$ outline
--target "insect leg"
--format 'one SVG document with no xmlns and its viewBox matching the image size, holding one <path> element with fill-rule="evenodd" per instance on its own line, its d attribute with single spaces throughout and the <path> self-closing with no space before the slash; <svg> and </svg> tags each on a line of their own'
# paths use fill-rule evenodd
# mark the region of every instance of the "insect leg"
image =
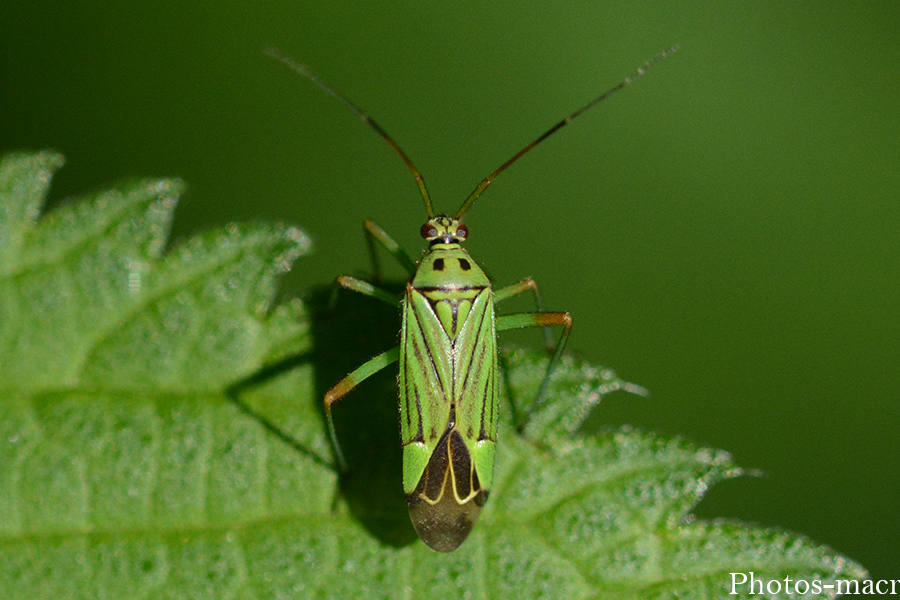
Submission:
<svg viewBox="0 0 900 600">
<path fill-rule="evenodd" d="M 392 294 L 375 286 L 373 284 L 363 280 L 348 276 L 339 276 L 334 282 L 344 288 L 372 297 L 379 299 L 395 307 L 399 305 L 399 298 Z M 335 303 L 333 294 L 331 304 Z"/>
<path fill-rule="evenodd" d="M 395 347 L 372 358 L 346 376 L 326 393 L 323 401 L 328 424 L 329 432 L 334 450 L 342 471 L 347 471 L 347 463 L 339 444 L 331 413 L 331 405 L 342 398 L 360 383 L 369 377 L 393 363 L 399 359 L 399 347 Z"/>
<path fill-rule="evenodd" d="M 389 234 L 379 226 L 372 221 L 367 220 L 364 224 L 365 236 L 371 259 L 373 268 L 374 277 L 376 281 L 380 281 L 380 271 L 375 247 L 374 243 L 377 241 L 405 268 L 411 277 L 416 273 L 416 267 L 415 263 Z"/>
<path fill-rule="evenodd" d="M 494 291 L 492 300 L 496 303 L 529 290 L 532 290 L 538 313 L 544 312 L 543 304 L 537 283 L 531 277 L 527 277 L 519 282 Z M 543 329 L 545 341 L 548 351 L 554 352 L 554 342 L 551 329 L 546 325 Z"/>
<path fill-rule="evenodd" d="M 550 361 L 537 393 L 528 408 L 526 415 L 531 415 L 540 404 L 546 391 L 551 374 L 560 358 L 571 330 L 572 324 L 571 315 L 567 312 L 538 312 L 534 313 L 521 313 L 501 316 L 497 319 L 496 326 L 497 331 L 501 331 L 518 328 L 533 327 L 546 327 L 558 325 L 565 326 L 557 343 Z"/>
</svg>

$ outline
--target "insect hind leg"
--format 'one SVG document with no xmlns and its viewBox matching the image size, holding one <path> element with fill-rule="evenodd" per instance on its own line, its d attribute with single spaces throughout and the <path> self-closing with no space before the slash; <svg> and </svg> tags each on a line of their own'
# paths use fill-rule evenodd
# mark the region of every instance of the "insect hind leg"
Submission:
<svg viewBox="0 0 900 600">
<path fill-rule="evenodd" d="M 331 406 L 343 397 L 363 381 L 393 363 L 399 359 L 399 347 L 395 347 L 372 358 L 353 371 L 334 386 L 325 394 L 323 401 L 330 437 L 337 461 L 342 471 L 346 472 L 348 468 L 347 462 L 338 440 L 331 412 Z"/>
</svg>

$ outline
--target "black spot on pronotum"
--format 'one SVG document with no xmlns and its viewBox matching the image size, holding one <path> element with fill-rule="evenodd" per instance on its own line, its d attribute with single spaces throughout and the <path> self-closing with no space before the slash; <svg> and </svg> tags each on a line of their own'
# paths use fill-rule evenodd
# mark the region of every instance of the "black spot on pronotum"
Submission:
<svg viewBox="0 0 900 600">
<path fill-rule="evenodd" d="M 438 271 L 442 271 L 444 268 L 444 260 L 443 258 L 439 258 L 434 260 L 433 265 L 433 270 Z"/>
<path fill-rule="evenodd" d="M 467 271 L 471 269 L 471 265 L 468 260 L 460 258 L 459 261 L 460 267 L 463 271 Z"/>
</svg>

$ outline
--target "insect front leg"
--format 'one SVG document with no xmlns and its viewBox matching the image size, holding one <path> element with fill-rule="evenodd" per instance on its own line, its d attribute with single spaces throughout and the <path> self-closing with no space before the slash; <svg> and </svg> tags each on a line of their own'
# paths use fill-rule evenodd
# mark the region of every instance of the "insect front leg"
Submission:
<svg viewBox="0 0 900 600">
<path fill-rule="evenodd" d="M 572 325 L 571 315 L 567 312 L 536 312 L 534 313 L 521 313 L 501 316 L 497 319 L 496 326 L 497 331 L 502 331 L 519 328 L 532 327 L 541 327 L 548 328 L 552 326 L 560 325 L 564 327 L 561 335 L 554 349 L 552 356 L 537 393 L 526 411 L 526 418 L 531 415 L 540 404 L 546 391 L 552 372 L 561 356 L 570 333 Z"/>
<path fill-rule="evenodd" d="M 373 281 L 381 283 L 381 276 L 375 241 L 380 244 L 413 276 L 417 266 L 394 239 L 384 230 L 372 221 L 365 221 L 364 226 L 365 237 L 373 269 Z M 381 300 L 396 307 L 400 298 L 378 287 L 374 284 L 351 276 L 340 276 L 335 280 L 338 286 Z M 339 287 L 334 287 L 328 306 L 333 307 L 336 301 Z"/>
<path fill-rule="evenodd" d="M 364 224 L 365 237 L 371 260 L 373 269 L 373 279 L 377 282 L 381 282 L 381 276 L 375 244 L 376 241 L 382 245 L 404 268 L 412 277 L 416 271 L 416 264 L 405 252 L 393 238 L 382 228 L 372 221 L 366 220 Z"/>
<path fill-rule="evenodd" d="M 323 400 L 331 440 L 337 459 L 342 471 L 347 472 L 348 466 L 345 457 L 340 447 L 331 413 L 331 405 L 341 399 L 361 382 L 395 362 L 399 359 L 399 347 L 396 347 L 372 358 L 349 374 L 326 393 Z"/>
<path fill-rule="evenodd" d="M 395 307 L 399 304 L 399 297 L 378 287 L 367 281 L 348 276 L 338 276 L 335 281 L 338 286 L 381 300 Z M 330 303 L 332 307 L 336 299 L 336 292 L 340 289 L 336 286 Z"/>
</svg>

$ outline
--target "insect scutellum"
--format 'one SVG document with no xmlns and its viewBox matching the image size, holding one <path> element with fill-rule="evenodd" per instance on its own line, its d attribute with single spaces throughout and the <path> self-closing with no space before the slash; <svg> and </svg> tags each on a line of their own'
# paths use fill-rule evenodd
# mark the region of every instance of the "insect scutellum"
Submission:
<svg viewBox="0 0 900 600">
<path fill-rule="evenodd" d="M 675 46 L 655 56 L 634 74 L 551 127 L 482 180 L 452 216 L 436 215 L 422 175 L 398 144 L 360 108 L 320 80 L 309 68 L 271 47 L 265 52 L 306 78 L 340 102 L 374 130 L 391 146 L 412 172 L 425 206 L 427 220 L 419 232 L 428 245 L 419 262 L 413 261 L 387 232 L 369 220 L 363 224 L 369 240 L 377 241 L 404 266 L 411 276 L 401 300 L 403 312 L 399 346 L 375 356 L 345 377 L 325 394 L 324 403 L 328 428 L 337 461 L 345 471 L 347 466 L 331 416 L 331 406 L 365 379 L 393 363 L 399 361 L 400 430 L 403 449 L 403 488 L 413 524 L 421 539 L 434 551 L 453 551 L 468 537 L 490 493 L 497 436 L 499 389 L 496 332 L 515 328 L 543 327 L 552 355 L 539 388 L 525 414 L 529 414 L 541 403 L 551 374 L 561 355 L 573 323 L 568 312 L 544 312 L 537 285 L 530 277 L 504 288 L 494 289 L 489 278 L 461 246 L 470 233 L 460 219 L 499 174 L 559 129 L 627 85 L 679 47 Z M 341 275 L 336 282 L 343 287 L 396 305 L 398 298 L 367 281 Z M 533 294 L 537 311 L 495 316 L 494 304 L 529 291 Z M 552 325 L 564 328 L 555 345 L 549 330 Z"/>
</svg>

